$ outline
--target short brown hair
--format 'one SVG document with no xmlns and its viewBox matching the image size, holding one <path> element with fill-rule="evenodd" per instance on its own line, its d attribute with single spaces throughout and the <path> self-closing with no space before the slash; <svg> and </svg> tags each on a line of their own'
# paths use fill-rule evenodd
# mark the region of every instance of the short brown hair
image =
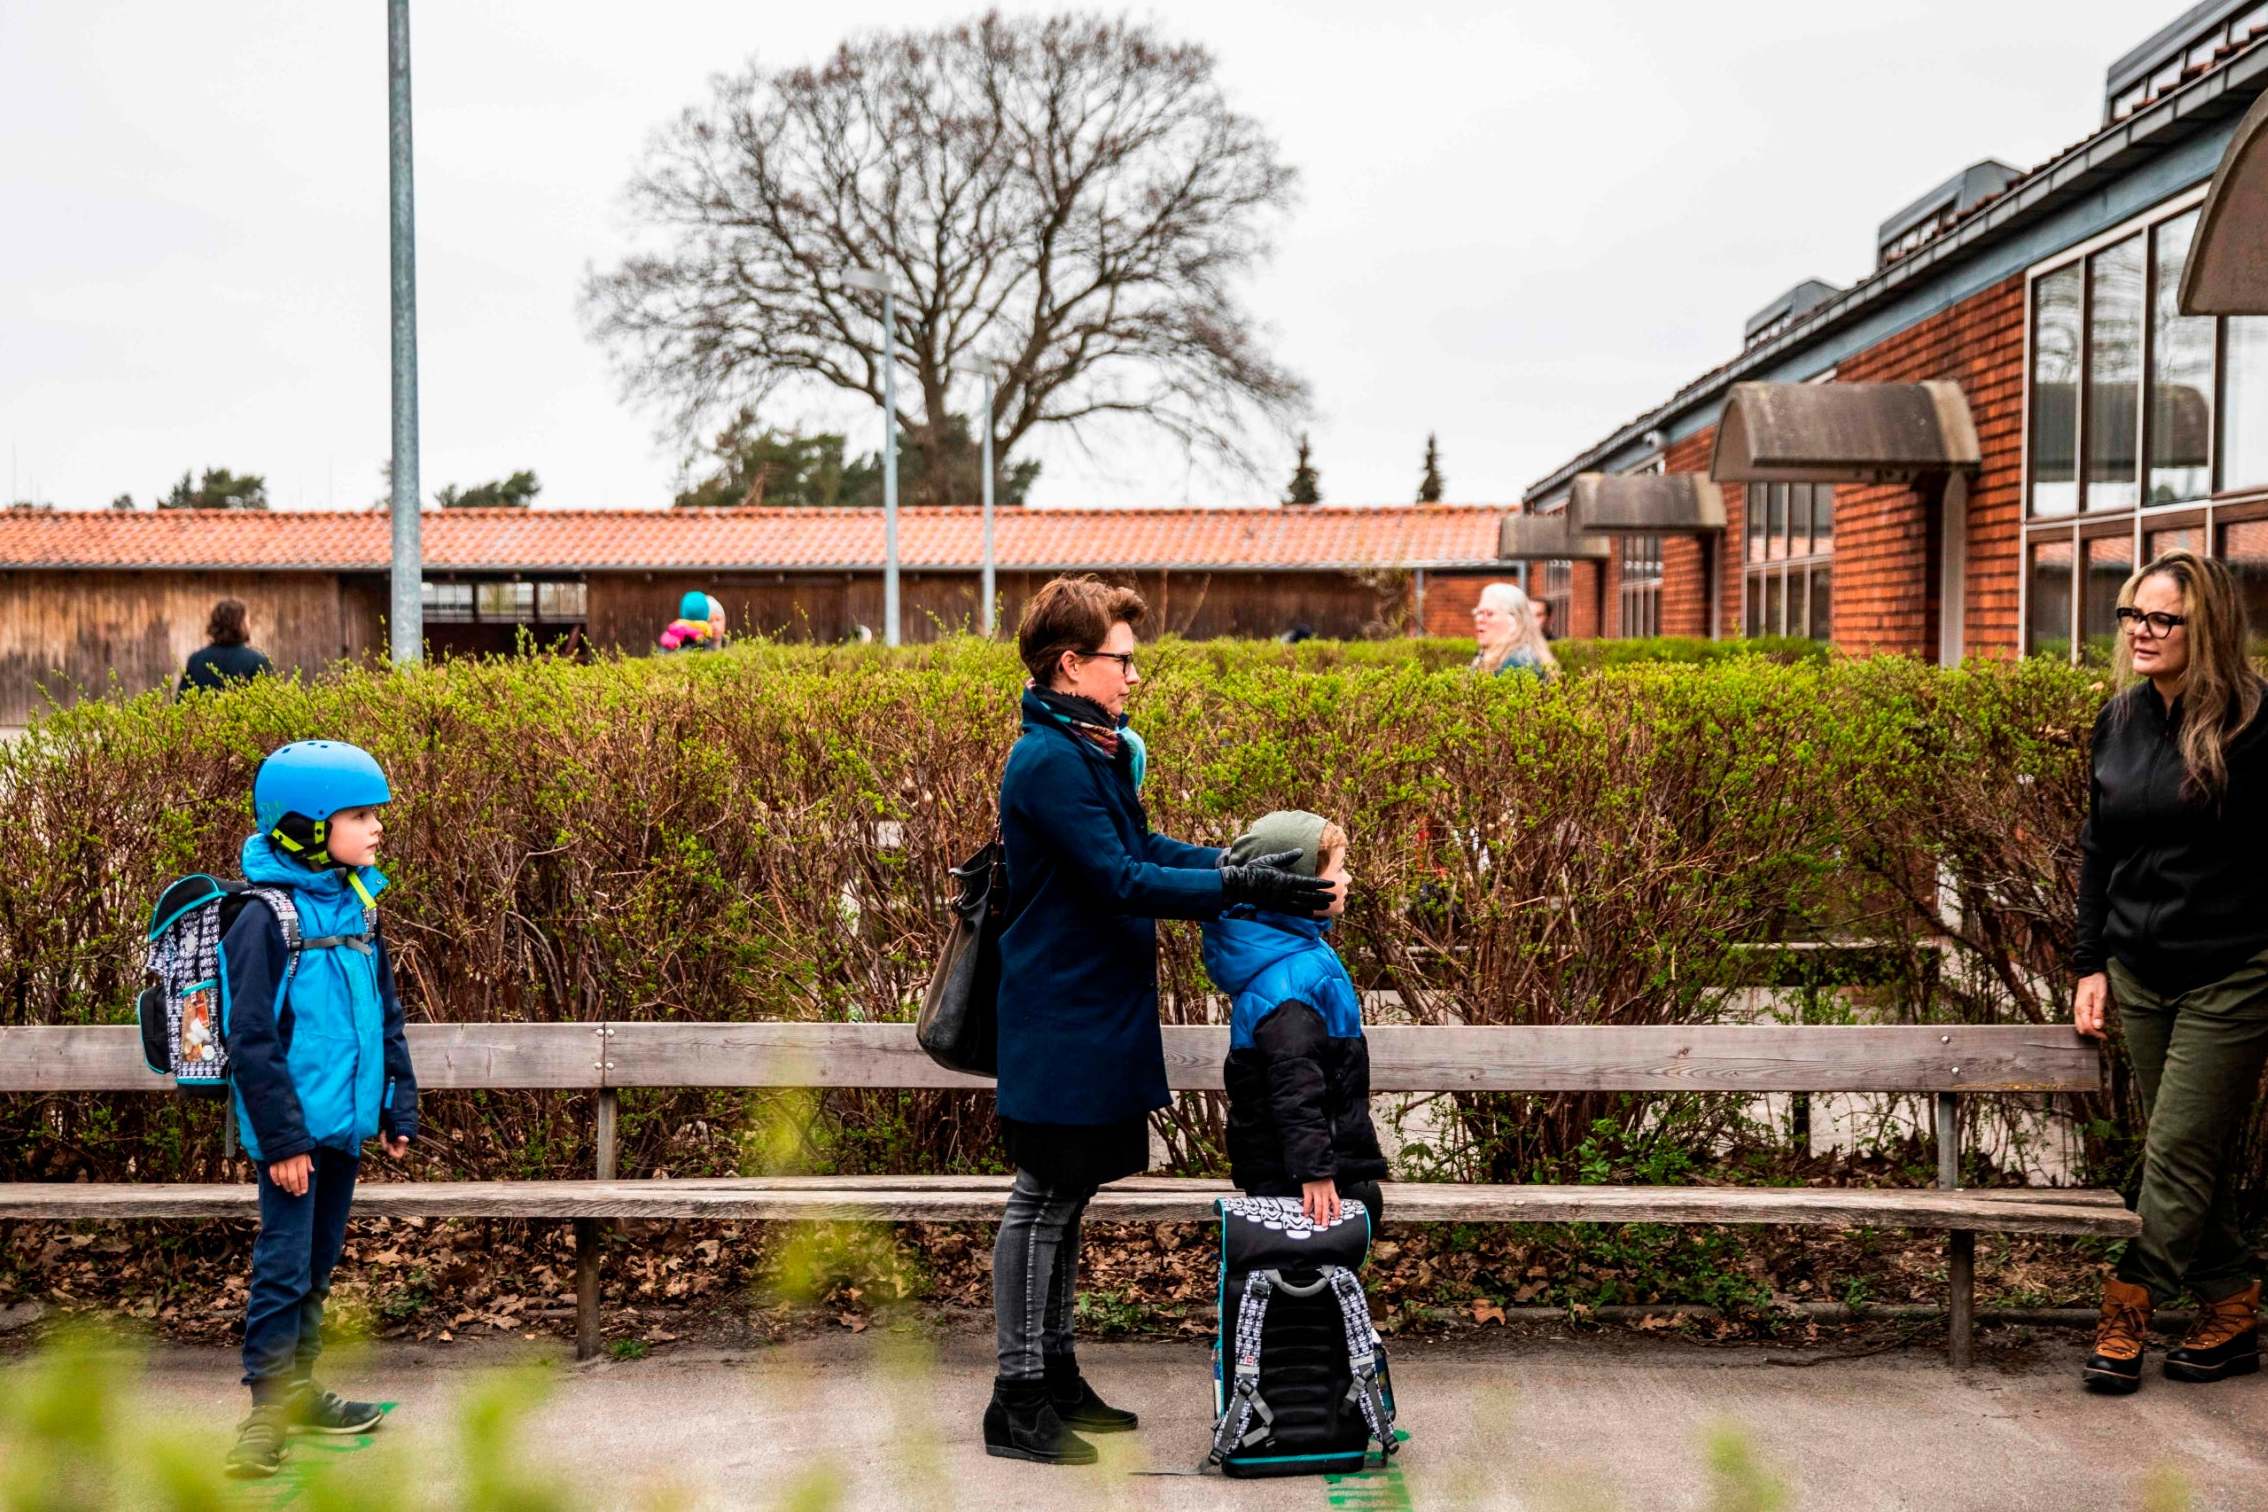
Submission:
<svg viewBox="0 0 2268 1512">
<path fill-rule="evenodd" d="M 1025 605 L 1018 632 L 1018 652 L 1024 665 L 1037 685 L 1049 687 L 1064 652 L 1090 653 L 1098 648 L 1117 622 L 1138 629 L 1147 613 L 1145 601 L 1131 588 L 1107 583 L 1090 575 L 1050 579 Z"/>
<path fill-rule="evenodd" d="M 1326 867 L 1333 855 L 1346 851 L 1351 843 L 1348 832 L 1336 822 L 1326 822 L 1319 835 L 1317 845 L 1317 866 L 1319 871 Z"/>
<path fill-rule="evenodd" d="M 248 641 L 247 608 L 240 600 L 225 598 L 216 603 L 211 612 L 207 628 L 208 641 L 220 645 L 243 645 Z"/>
</svg>

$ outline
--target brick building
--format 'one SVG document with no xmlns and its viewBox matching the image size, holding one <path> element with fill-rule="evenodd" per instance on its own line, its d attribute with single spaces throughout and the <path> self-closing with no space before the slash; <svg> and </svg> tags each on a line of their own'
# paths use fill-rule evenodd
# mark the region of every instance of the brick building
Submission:
<svg viewBox="0 0 2268 1512">
<path fill-rule="evenodd" d="M 280 668 L 312 669 L 384 652 L 390 541 L 387 515 L 369 512 L 0 512 L 0 725 L 20 725 L 46 701 L 116 684 L 131 692 L 172 684 L 219 597 L 245 600 L 257 643 Z M 883 520 L 879 509 L 687 509 L 683 511 L 457 510 L 427 512 L 423 526 L 425 639 L 436 654 L 509 652 L 526 639 L 637 651 L 651 646 L 689 588 L 721 598 L 735 631 L 837 642 L 882 625 Z M 1467 634 L 1480 587 L 1519 569 L 1498 563 L 1508 525 L 1547 544 L 1566 536 L 1504 507 L 1430 506 L 1205 510 L 999 510 L 996 579 L 1003 623 L 1012 627 L 1027 594 L 1059 571 L 1095 571 L 1141 588 L 1153 611 L 1155 630 L 1194 636 L 1273 636 L 1301 626 L 1319 635 Z M 901 510 L 901 625 L 908 641 L 978 624 L 982 516 L 972 508 Z"/>
<path fill-rule="evenodd" d="M 1545 562 L 1539 585 L 1572 635 L 1785 633 L 1951 662 L 1965 655 L 2063 654 L 2112 634 L 2115 592 L 2137 563 L 2178 543 L 2222 555 L 2244 581 L 2257 621 L 2268 627 L 2268 319 L 2186 314 L 2178 294 L 2209 186 L 2246 110 L 2268 86 L 2268 3 L 2211 0 L 2183 11 L 2108 69 L 2100 124 L 2082 140 L 2028 172 L 1987 160 L 1960 172 L 1880 225 L 1875 270 L 1847 289 L 1808 280 L 1750 317 L 1739 353 L 1547 474 L 1524 494 L 1523 509 L 1613 542 L 1605 562 Z"/>
</svg>

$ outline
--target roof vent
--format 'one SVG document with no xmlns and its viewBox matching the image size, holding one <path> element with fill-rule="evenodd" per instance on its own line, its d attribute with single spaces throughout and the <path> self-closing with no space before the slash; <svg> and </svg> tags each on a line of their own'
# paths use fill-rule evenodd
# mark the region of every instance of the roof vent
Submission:
<svg viewBox="0 0 2268 1512">
<path fill-rule="evenodd" d="M 2147 104 L 2217 66 L 2231 52 L 2268 33 L 2268 4 L 2260 0 L 2207 0 L 2193 6 L 2113 63 L 2106 72 L 2104 121 L 2107 126 L 2128 117 Z"/>
<path fill-rule="evenodd" d="M 1908 255 L 1941 233 L 1969 210 L 2002 192 L 2023 175 L 2020 170 L 1997 160 L 1988 159 L 1969 166 L 1881 223 L 1877 232 L 1878 267 L 1884 267 Z"/>
<path fill-rule="evenodd" d="M 1808 279 L 1794 286 L 1751 316 L 1744 326 L 1744 348 L 1752 347 L 1772 338 L 1820 305 L 1842 292 L 1841 288 L 1817 279 Z"/>
</svg>

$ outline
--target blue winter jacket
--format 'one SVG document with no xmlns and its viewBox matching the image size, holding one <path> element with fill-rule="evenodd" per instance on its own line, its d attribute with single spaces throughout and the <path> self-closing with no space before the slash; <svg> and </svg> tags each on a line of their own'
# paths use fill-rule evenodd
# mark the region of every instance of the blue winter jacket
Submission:
<svg viewBox="0 0 2268 1512">
<path fill-rule="evenodd" d="M 285 987 L 288 954 L 281 926 L 271 908 L 256 900 L 242 907 L 221 943 L 222 1031 L 231 1062 L 235 1104 L 244 1150 L 255 1161 L 273 1163 L 324 1146 L 355 1154 L 378 1131 L 406 1138 L 417 1131 L 417 1090 L 389 958 L 382 939 L 373 939 L 369 954 L 348 945 L 303 949 Z M 254 835 L 241 848 L 244 877 L 255 884 L 292 890 L 303 940 L 362 934 L 365 928 L 363 901 L 338 868 L 317 872 L 280 854 L 265 837 Z M 373 899 L 388 885 L 382 874 L 366 866 L 355 875 Z"/>
<path fill-rule="evenodd" d="M 1233 1181 L 1249 1194 L 1292 1195 L 1309 1180 L 1336 1180 L 1340 1185 L 1380 1179 L 1388 1173 L 1369 1110 L 1369 1063 L 1359 998 L 1342 961 L 1325 939 L 1331 920 L 1261 912 L 1244 905 L 1203 925 L 1203 958 L 1209 976 L 1232 1000 L 1230 1050 L 1223 1067 L 1228 1106 L 1226 1141 Z"/>
<path fill-rule="evenodd" d="M 1131 741 L 1112 758 L 1065 727 L 1042 701 L 1027 692 L 1021 704 L 1023 730 L 1003 771 L 999 810 L 1008 891 L 998 1003 L 998 1110 L 1026 1123 L 1094 1125 L 1145 1115 L 1168 1102 L 1157 1002 L 1155 918 L 1208 918 L 1224 904 L 1216 849 L 1187 844 L 1152 832 L 1136 790 Z"/>
</svg>

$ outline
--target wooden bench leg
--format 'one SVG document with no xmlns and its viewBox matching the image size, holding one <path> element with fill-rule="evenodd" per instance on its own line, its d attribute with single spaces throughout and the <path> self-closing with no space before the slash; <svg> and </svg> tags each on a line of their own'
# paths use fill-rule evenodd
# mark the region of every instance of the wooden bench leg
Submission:
<svg viewBox="0 0 2268 1512">
<path fill-rule="evenodd" d="M 577 1266 L 577 1358 L 582 1361 L 592 1358 L 598 1353 L 600 1338 L 599 1310 L 600 1304 L 600 1219 L 576 1219 L 574 1223 Z"/>
<path fill-rule="evenodd" d="M 1949 1303 L 1949 1361 L 1953 1369 L 1964 1370 L 1971 1368 L 1973 1356 L 1975 1232 L 1963 1230 L 1950 1233 L 1948 1257 Z"/>
</svg>

